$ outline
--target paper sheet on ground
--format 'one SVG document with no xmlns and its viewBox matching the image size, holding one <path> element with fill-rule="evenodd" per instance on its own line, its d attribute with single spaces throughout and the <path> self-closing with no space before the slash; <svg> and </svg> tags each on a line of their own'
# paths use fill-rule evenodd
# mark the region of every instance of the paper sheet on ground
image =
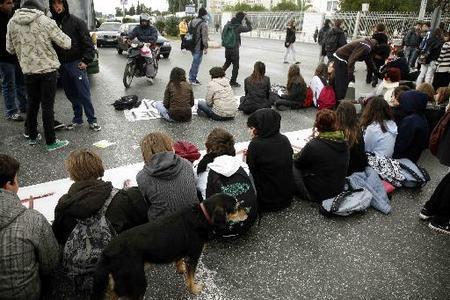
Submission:
<svg viewBox="0 0 450 300">
<path fill-rule="evenodd" d="M 161 118 L 161 117 L 158 111 L 154 106 L 154 103 L 158 100 L 142 99 L 142 103 L 139 107 L 128 110 L 124 110 L 124 114 L 126 119 L 130 122 L 143 121 L 148 120 L 152 120 Z M 192 114 L 195 115 L 197 114 L 198 101 L 205 99 L 201 98 L 198 98 L 194 100 L 194 105 L 192 108 Z M 240 96 L 235 96 L 237 103 L 239 103 Z"/>
<path fill-rule="evenodd" d="M 73 182 L 68 178 L 58 180 L 52 181 L 30 186 L 20 188 L 18 194 L 20 199 L 24 200 L 23 204 L 27 207 L 31 206 L 36 210 L 42 213 L 49 221 L 53 221 L 54 217 L 54 210 L 60 197 L 66 194 Z M 104 175 L 103 180 L 112 182 L 113 186 L 117 188 L 123 188 L 124 182 L 129 180 L 128 184 L 132 186 L 136 186 L 136 175 L 143 168 L 143 163 L 137 163 L 106 170 Z M 307 142 L 312 132 L 311 128 L 297 131 L 284 133 L 290 141 L 293 147 L 295 152 L 298 152 Z M 235 144 L 235 148 L 238 156 L 242 158 L 243 152 L 248 147 L 249 141 Z M 32 201 L 32 205 L 26 200 L 30 198 L 39 198 Z M 204 151 L 201 151 L 203 156 Z"/>
</svg>

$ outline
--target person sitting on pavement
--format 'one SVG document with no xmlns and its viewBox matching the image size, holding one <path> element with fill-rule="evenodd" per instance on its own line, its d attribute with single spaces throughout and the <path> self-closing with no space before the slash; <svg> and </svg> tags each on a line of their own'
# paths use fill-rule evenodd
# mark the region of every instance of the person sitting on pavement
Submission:
<svg viewBox="0 0 450 300">
<path fill-rule="evenodd" d="M 317 107 L 318 103 L 318 99 L 323 88 L 329 84 L 328 81 L 328 68 L 326 64 L 322 63 L 317 66 L 315 73 L 310 82 L 310 87 L 313 92 L 313 102 L 315 107 Z"/>
<path fill-rule="evenodd" d="M 45 293 L 49 275 L 57 268 L 60 256 L 58 244 L 54 236 L 50 225 L 44 216 L 36 210 L 26 208 L 21 202 L 17 194 L 19 188 L 18 173 L 20 165 L 18 161 L 12 157 L 4 154 L 0 154 L 0 280 L 0 299 L 38 299 Z"/>
<path fill-rule="evenodd" d="M 54 279 L 63 282 L 56 285 L 57 292 L 69 295 L 89 295 L 92 287 L 93 265 L 87 265 L 80 261 L 78 255 L 72 256 L 73 252 L 80 251 L 78 242 L 77 237 L 80 225 L 89 224 L 89 219 L 99 214 L 105 217 L 111 228 L 112 236 L 148 221 L 146 213 L 148 207 L 141 193 L 136 187 L 125 190 L 119 190 L 113 187 L 112 183 L 103 181 L 104 169 L 102 160 L 95 152 L 85 149 L 72 151 L 67 158 L 65 163 L 70 179 L 74 181 L 68 192 L 60 198 L 55 209 L 55 219 L 52 225 L 53 231 L 58 242 L 63 250 L 62 275 Z M 95 257 L 96 251 L 100 244 L 96 244 L 89 248 L 81 249 L 94 265 L 99 256 Z M 96 240 L 95 229 L 91 227 L 87 232 L 93 234 L 85 236 L 94 244 Z M 105 236 L 109 233 L 105 232 L 101 236 Z"/>
<path fill-rule="evenodd" d="M 25 76 L 28 98 L 26 129 L 25 135 L 29 138 L 28 144 L 32 146 L 37 145 L 39 138 L 37 127 L 37 119 L 40 106 L 42 106 L 42 115 L 47 151 L 53 151 L 66 146 L 70 143 L 66 140 L 57 140 L 55 136 L 54 111 L 54 104 L 57 85 L 57 71 L 60 65 L 57 55 L 53 47 L 53 43 L 64 49 L 70 49 L 71 45 L 71 39 L 57 25 L 54 21 L 47 17 L 44 13 L 45 8 L 41 1 L 37 0 L 24 0 L 20 9 L 16 11 L 8 24 L 8 28 L 6 46 L 7 51 L 12 54 L 17 54 L 21 68 Z"/>
<path fill-rule="evenodd" d="M 198 101 L 198 114 L 205 116 L 217 121 L 233 120 L 237 113 L 238 105 L 231 87 L 225 75 L 225 71 L 220 67 L 213 67 L 209 72 L 211 76 L 211 81 L 208 83 L 205 101 Z"/>
<path fill-rule="evenodd" d="M 206 149 L 206 153 L 194 168 L 196 174 L 197 188 L 201 195 L 203 200 L 217 193 L 224 193 L 234 197 L 247 212 L 248 217 L 245 221 L 232 225 L 218 234 L 227 236 L 234 235 L 239 235 L 245 232 L 249 229 L 256 219 L 257 213 L 257 203 L 256 192 L 251 177 L 248 165 L 236 156 L 236 152 L 234 146 L 234 137 L 228 132 L 221 128 L 215 128 L 209 134 L 205 143 Z"/>
<path fill-rule="evenodd" d="M 187 122 L 191 120 L 192 116 L 192 107 L 194 104 L 194 97 L 192 87 L 186 82 L 186 72 L 182 68 L 174 67 L 170 74 L 170 80 L 166 87 L 164 95 L 164 101 L 157 101 L 154 105 L 162 117 L 164 119 L 170 122 L 176 121 L 177 122 Z"/>
<path fill-rule="evenodd" d="M 172 139 L 164 133 L 156 132 L 152 132 L 144 137 L 140 143 L 141 151 L 145 165 L 141 171 L 137 174 L 136 179 L 138 187 L 149 207 L 147 214 L 149 221 L 154 221 L 170 214 L 172 214 L 192 205 L 198 203 L 195 179 L 192 169 L 192 164 L 187 160 L 178 156 L 174 152 Z"/>
<path fill-rule="evenodd" d="M 313 131 L 313 137 L 297 155 L 295 155 L 293 172 L 294 176 L 296 195 L 305 200 L 319 202 L 336 196 L 344 190 L 346 176 L 349 164 L 349 149 L 343 132 L 338 129 L 337 116 L 334 111 L 328 109 L 323 109 L 317 113 Z"/>
<path fill-rule="evenodd" d="M 289 206 L 294 196 L 292 168 L 292 160 L 293 150 L 288 138 L 280 133 L 281 116 L 277 111 L 267 108 L 258 110 L 249 116 L 247 122 L 247 126 L 250 130 L 252 139 L 244 156 L 252 174 L 256 188 L 258 205 L 261 211 L 277 211 Z"/>
<path fill-rule="evenodd" d="M 13 0 L 1 0 L 0 3 L 0 69 L 0 76 L 2 79 L 2 92 L 4 100 L 6 119 L 19 122 L 24 121 L 24 119 L 21 114 L 26 113 L 27 98 L 25 89 L 24 76 L 21 69 L 16 55 L 10 54 L 6 49 L 6 42 L 7 24 L 12 17 L 14 12 L 13 9 L 14 7 Z M 17 108 L 16 99 L 18 102 L 19 109 Z"/>
<path fill-rule="evenodd" d="M 337 128 L 344 133 L 344 136 L 348 144 L 349 150 L 349 163 L 347 173 L 348 176 L 356 172 L 364 172 L 366 167 L 368 166 L 368 161 L 365 149 L 363 134 L 358 122 L 358 119 L 355 106 L 351 101 L 345 100 L 340 103 L 336 110 L 337 118 Z"/>
<path fill-rule="evenodd" d="M 224 45 L 225 49 L 225 62 L 223 66 L 223 70 L 226 71 L 233 63 L 232 75 L 230 81 L 230 85 L 235 88 L 242 86 L 237 82 L 238 73 L 239 69 L 239 62 L 240 58 L 239 53 L 239 49 L 241 45 L 241 33 L 250 32 L 252 29 L 252 25 L 246 14 L 240 10 L 224 27 L 222 33 L 222 43 L 228 35 L 229 30 L 233 30 L 235 43 L 234 42 L 234 46 L 227 47 L 227 45 Z M 245 25 L 242 24 L 245 19 Z"/>
<path fill-rule="evenodd" d="M 245 96 L 242 96 L 240 100 L 239 110 L 243 111 L 246 114 L 250 114 L 261 108 L 271 108 L 272 105 L 270 97 L 269 99 L 271 86 L 269 77 L 265 76 L 266 68 L 265 64 L 261 61 L 257 61 L 254 65 L 254 69 L 252 74 L 244 80 L 244 86 Z"/>
<path fill-rule="evenodd" d="M 428 147 L 429 129 L 427 120 L 424 114 L 427 103 L 427 95 L 421 92 L 412 90 L 413 91 L 407 91 L 401 94 L 399 103 L 400 103 L 399 109 L 403 112 L 405 116 L 398 125 L 398 134 L 396 139 L 393 157 L 396 158 L 407 158 L 415 163 L 419 160 L 422 152 Z"/>
<path fill-rule="evenodd" d="M 378 156 L 389 157 L 393 156 L 395 143 L 397 135 L 397 126 L 394 120 L 391 108 L 381 95 L 371 99 L 370 100 L 364 110 L 361 117 L 361 127 L 364 132 L 364 140 L 366 152 L 372 153 Z"/>
<path fill-rule="evenodd" d="M 72 104 L 74 115 L 71 123 L 65 127 L 70 130 L 82 126 L 83 121 L 82 116 L 84 111 L 91 130 L 96 131 L 100 131 L 101 127 L 97 122 L 91 96 L 88 75 L 86 71 L 87 65 L 95 59 L 95 48 L 86 23 L 76 16 L 70 13 L 67 0 L 49 0 L 50 10 L 53 18 L 64 33 L 68 35 L 72 41 L 72 49 L 66 50 L 56 45 L 55 47 L 61 66 L 59 70 L 60 77 L 60 81 L 64 89 L 66 96 Z"/>
<path fill-rule="evenodd" d="M 367 97 L 367 99 L 371 98 L 375 96 L 382 96 L 385 100 L 385 101 L 389 103 L 390 106 L 394 106 L 394 103 L 390 102 L 392 101 L 392 94 L 394 90 L 394 89 L 398 87 L 400 83 L 399 82 L 401 78 L 401 74 L 399 69 L 397 68 L 389 68 L 387 70 L 383 80 Z"/>
<path fill-rule="evenodd" d="M 307 87 L 305 82 L 300 72 L 299 65 L 294 64 L 289 67 L 288 76 L 286 88 L 287 93 L 275 101 L 275 108 L 281 111 L 291 109 L 299 109 L 303 108 L 303 104 L 306 98 L 306 93 Z"/>
</svg>

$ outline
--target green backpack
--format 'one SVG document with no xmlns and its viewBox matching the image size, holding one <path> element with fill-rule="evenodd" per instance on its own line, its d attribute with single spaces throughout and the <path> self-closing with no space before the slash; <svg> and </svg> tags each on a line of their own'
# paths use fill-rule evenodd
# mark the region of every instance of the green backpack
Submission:
<svg viewBox="0 0 450 300">
<path fill-rule="evenodd" d="M 225 26 L 222 36 L 222 46 L 226 48 L 233 48 L 236 46 L 237 40 L 236 30 L 235 29 L 240 25 L 235 25 L 227 24 L 229 25 Z"/>
</svg>

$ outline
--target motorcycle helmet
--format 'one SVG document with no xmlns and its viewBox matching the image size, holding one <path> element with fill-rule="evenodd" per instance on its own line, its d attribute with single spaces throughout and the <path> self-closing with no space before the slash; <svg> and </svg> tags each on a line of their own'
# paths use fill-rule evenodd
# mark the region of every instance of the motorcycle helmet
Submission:
<svg viewBox="0 0 450 300">
<path fill-rule="evenodd" d="M 145 13 L 143 14 L 141 14 L 140 17 L 140 22 L 142 25 L 142 22 L 146 22 L 147 23 L 147 27 L 150 23 L 151 19 L 150 15 L 149 15 Z"/>
</svg>

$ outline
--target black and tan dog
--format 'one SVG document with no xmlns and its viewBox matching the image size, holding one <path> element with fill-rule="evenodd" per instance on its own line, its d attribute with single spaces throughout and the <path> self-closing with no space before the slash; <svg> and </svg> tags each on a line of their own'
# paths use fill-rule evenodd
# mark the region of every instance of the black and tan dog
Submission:
<svg viewBox="0 0 450 300">
<path fill-rule="evenodd" d="M 176 262 L 178 272 L 185 273 L 187 289 L 195 295 L 201 292 L 202 287 L 193 280 L 199 258 L 209 234 L 213 229 L 224 229 L 228 222 L 237 222 L 244 221 L 247 217 L 245 210 L 240 208 L 235 198 L 224 194 L 215 194 L 198 205 L 183 210 L 158 222 L 144 224 L 123 232 L 112 240 L 101 256 L 95 273 L 92 299 L 98 300 L 107 297 L 114 299 L 120 297 L 128 299 L 142 299 L 146 291 L 147 283 L 145 275 L 144 264 L 162 264 Z"/>
</svg>

